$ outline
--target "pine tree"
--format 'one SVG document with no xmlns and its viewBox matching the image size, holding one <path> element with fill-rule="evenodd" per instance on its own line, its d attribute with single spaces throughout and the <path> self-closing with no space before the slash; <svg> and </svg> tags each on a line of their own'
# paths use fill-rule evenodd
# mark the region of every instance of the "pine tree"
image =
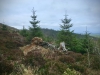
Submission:
<svg viewBox="0 0 100 75">
<path fill-rule="evenodd" d="M 65 42 L 67 46 L 71 48 L 72 46 L 73 32 L 74 31 L 70 31 L 70 28 L 74 25 L 70 24 L 71 20 L 72 19 L 68 19 L 66 14 L 65 17 L 65 18 L 61 20 L 62 22 L 61 26 L 60 24 L 61 29 L 58 35 L 58 41 L 59 39 L 58 43 L 62 42 L 63 40 Z"/>
<path fill-rule="evenodd" d="M 71 24 L 70 25 L 71 19 L 69 19 L 68 20 L 67 15 L 65 15 L 65 18 L 61 20 L 63 24 L 64 25 L 60 25 L 60 26 L 62 29 L 63 30 L 69 32 L 70 32 L 70 27 L 74 26 Z"/>
<path fill-rule="evenodd" d="M 67 48 L 70 48 L 70 50 L 75 52 L 79 52 L 83 54 L 84 53 L 86 53 L 86 51 L 84 51 L 84 49 L 82 40 L 76 37 L 73 30 L 71 31 L 70 29 L 73 25 L 69 22 L 71 22 L 71 19 L 69 19 L 68 20 L 67 15 L 65 15 L 65 18 L 61 20 L 62 22 L 61 26 L 60 24 L 61 29 L 58 35 L 58 43 L 59 43 L 63 41 L 64 41 Z"/>
<path fill-rule="evenodd" d="M 29 22 L 32 24 L 32 27 L 29 28 L 29 34 L 30 32 L 29 36 L 30 34 L 29 38 L 29 42 L 32 38 L 37 37 L 42 37 L 43 35 L 41 31 L 41 28 L 36 24 L 39 24 L 41 22 L 37 20 L 37 16 L 35 14 L 36 10 L 35 12 L 33 7 L 33 15 L 31 17 L 32 19 L 33 20 Z"/>
</svg>

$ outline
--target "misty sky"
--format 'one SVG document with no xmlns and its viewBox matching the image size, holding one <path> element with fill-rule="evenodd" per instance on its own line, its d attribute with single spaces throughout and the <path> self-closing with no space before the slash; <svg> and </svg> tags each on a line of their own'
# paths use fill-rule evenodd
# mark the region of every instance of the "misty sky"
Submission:
<svg viewBox="0 0 100 75">
<path fill-rule="evenodd" d="M 31 21 L 31 17 L 29 17 L 33 14 L 32 13 L 33 6 L 36 11 L 37 19 L 40 21 L 39 26 L 43 28 L 47 28 L 51 29 L 60 30 L 61 19 L 64 19 L 65 12 L 69 16 L 67 17 L 72 19 L 71 24 L 72 22 L 73 26 L 71 29 L 75 31 L 73 32 L 80 33 L 84 33 L 86 30 L 86 26 L 87 28 L 87 29 L 90 33 L 100 33 L 100 0 L 0 0 L 0 23 L 3 23 L 16 28 L 21 29 L 22 29 L 24 25 L 26 29 L 27 28 L 32 25 L 28 22 Z"/>
</svg>

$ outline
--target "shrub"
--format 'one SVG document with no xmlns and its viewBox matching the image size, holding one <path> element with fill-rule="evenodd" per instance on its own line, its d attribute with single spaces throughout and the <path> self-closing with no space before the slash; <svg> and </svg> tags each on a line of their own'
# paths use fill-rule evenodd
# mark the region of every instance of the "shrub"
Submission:
<svg viewBox="0 0 100 75">
<path fill-rule="evenodd" d="M 35 69 L 34 71 L 32 68 L 31 69 L 29 65 L 27 69 L 27 67 L 24 66 L 26 65 L 20 64 L 15 64 L 14 67 L 13 72 L 9 75 L 37 75 L 35 74 L 34 73 Z"/>
<path fill-rule="evenodd" d="M 74 70 L 72 70 L 68 68 L 67 67 L 66 72 L 65 70 L 63 75 L 82 75 L 77 71 L 73 69 Z"/>
<path fill-rule="evenodd" d="M 23 62 L 25 65 L 38 66 L 38 67 L 44 65 L 45 63 L 45 61 L 42 56 L 41 52 L 40 52 L 37 50 L 29 52 L 25 57 L 25 60 Z"/>
<path fill-rule="evenodd" d="M 55 61 L 51 60 L 53 61 L 48 61 L 44 66 L 39 69 L 39 71 L 41 74 L 42 75 L 62 75 L 64 71 L 67 67 L 67 65 L 63 64 L 64 63 L 57 61 Z"/>
<path fill-rule="evenodd" d="M 77 53 L 70 51 L 68 51 L 68 54 L 72 57 L 77 61 L 79 61 L 83 60 L 83 57 L 81 53 Z"/>
<path fill-rule="evenodd" d="M 59 61 L 63 62 L 64 63 L 70 63 L 68 64 L 73 63 L 75 62 L 75 59 L 70 56 L 66 55 L 63 55 L 59 57 Z"/>
<path fill-rule="evenodd" d="M 7 74 L 7 75 L 11 73 L 13 70 L 13 66 L 10 61 L 5 60 L 1 60 L 3 61 L 0 61 L 0 75 L 2 75 Z"/>
<path fill-rule="evenodd" d="M 72 64 L 70 67 L 72 69 L 76 69 L 74 70 L 78 71 L 82 73 L 85 73 L 86 71 L 86 67 L 81 65 L 76 64 Z"/>
<path fill-rule="evenodd" d="M 56 60 L 58 55 L 56 55 L 58 54 L 52 51 L 47 50 L 49 51 L 44 55 L 45 60 L 47 61 L 52 60 Z"/>
<path fill-rule="evenodd" d="M 23 57 L 23 53 L 19 50 L 5 50 L 3 51 L 2 49 L 2 54 L 0 54 L 0 75 L 2 75 L 7 74 L 7 75 L 11 73 L 12 72 L 14 67 L 14 63 L 15 61 L 20 62 L 21 58 Z"/>
<path fill-rule="evenodd" d="M 95 57 L 94 55 L 91 61 L 91 65 L 92 69 L 100 70 L 100 57 L 96 55 Z"/>
<path fill-rule="evenodd" d="M 55 51 L 55 53 L 59 56 L 63 55 L 63 53 L 59 51 Z"/>
</svg>

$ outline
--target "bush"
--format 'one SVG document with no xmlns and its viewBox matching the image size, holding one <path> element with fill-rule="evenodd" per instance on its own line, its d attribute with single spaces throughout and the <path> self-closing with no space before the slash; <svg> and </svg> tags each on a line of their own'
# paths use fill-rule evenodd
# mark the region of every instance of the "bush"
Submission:
<svg viewBox="0 0 100 75">
<path fill-rule="evenodd" d="M 59 57 L 59 61 L 63 62 L 64 63 L 74 63 L 75 61 L 75 59 L 70 56 L 62 55 L 64 56 Z"/>
<path fill-rule="evenodd" d="M 64 71 L 67 67 L 68 66 L 62 63 L 63 62 L 55 61 L 48 61 L 44 66 L 39 69 L 39 71 L 41 74 L 42 75 L 62 75 Z"/>
<path fill-rule="evenodd" d="M 63 75 L 82 75 L 77 71 L 73 69 L 74 70 L 72 70 L 68 68 L 67 67 L 66 72 L 65 70 Z"/>
<path fill-rule="evenodd" d="M 0 54 L 0 75 L 5 75 L 6 73 L 6 75 L 10 74 L 13 70 L 14 66 L 14 62 L 17 62 L 15 61 L 20 62 L 21 62 L 21 57 L 22 59 L 23 55 L 22 51 L 18 50 L 1 50 L 2 52 L 2 54 Z"/>
<path fill-rule="evenodd" d="M 29 65 L 28 68 L 24 66 L 26 65 L 21 64 L 17 64 L 17 62 L 14 66 L 14 70 L 13 71 L 10 75 L 36 75 L 35 72 L 37 70 L 33 70 Z"/>
<path fill-rule="evenodd" d="M 91 66 L 93 69 L 100 70 L 100 57 L 96 55 L 95 57 L 94 55 L 91 61 Z"/>
<path fill-rule="evenodd" d="M 74 70 L 78 71 L 82 73 L 85 73 L 86 71 L 86 67 L 81 65 L 73 64 L 69 67 L 72 69 L 76 69 Z"/>
<path fill-rule="evenodd" d="M 0 63 L 0 75 L 4 75 L 5 74 L 9 75 L 13 70 L 13 66 L 10 61 L 5 60 L 1 60 Z"/>
<path fill-rule="evenodd" d="M 26 65 L 29 65 L 34 67 L 35 66 L 39 66 L 37 67 L 44 65 L 45 63 L 45 61 L 42 56 L 41 52 L 40 52 L 37 50 L 33 51 L 32 51 L 28 53 L 25 57 L 24 61 L 22 62 Z"/>
<path fill-rule="evenodd" d="M 72 57 L 77 61 L 79 61 L 83 60 L 83 57 L 81 53 L 76 53 L 71 51 L 70 50 L 68 54 Z"/>
</svg>

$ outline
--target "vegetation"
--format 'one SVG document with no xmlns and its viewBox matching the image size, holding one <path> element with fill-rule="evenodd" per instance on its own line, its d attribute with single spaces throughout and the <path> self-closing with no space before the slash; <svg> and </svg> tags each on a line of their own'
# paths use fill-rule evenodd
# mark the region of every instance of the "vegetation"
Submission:
<svg viewBox="0 0 100 75">
<path fill-rule="evenodd" d="M 22 30 L 20 30 L 20 34 L 24 37 L 28 37 L 28 31 L 29 30 L 25 29 L 24 25 Z"/>
<path fill-rule="evenodd" d="M 32 21 L 29 22 L 33 25 L 29 29 L 25 29 L 24 25 L 23 28 L 23 29 L 18 31 L 17 29 L 16 29 L 0 23 L 0 75 L 100 75 L 100 38 L 95 38 L 90 36 L 86 29 L 86 33 L 84 35 L 76 34 L 72 31 L 69 29 L 73 26 L 72 25 L 71 23 L 70 25 L 71 19 L 68 19 L 66 15 L 62 22 L 61 29 L 60 31 L 56 31 L 51 29 L 41 29 L 37 24 L 41 21 L 36 20 L 37 16 L 36 17 L 35 12 L 33 9 Z M 39 45 L 35 45 L 31 43 L 30 43 L 32 39 L 34 37 L 39 37 L 43 38 L 43 42 L 53 43 L 54 44 L 58 47 L 60 42 L 64 41 L 66 45 L 66 48 L 69 48 L 67 52 L 62 51 L 57 49 L 53 50 L 48 48 L 44 48 L 43 46 Z M 24 51 L 20 49 L 22 48 L 21 47 L 26 48 L 24 47 L 28 47 L 26 49 L 27 52 L 31 47 L 32 49 L 26 54 L 28 55 L 24 55 Z M 29 43 L 29 44 L 25 46 L 26 43 Z"/>
<path fill-rule="evenodd" d="M 32 20 L 32 21 L 29 22 L 32 24 L 32 27 L 29 28 L 29 40 L 30 40 L 34 37 L 42 37 L 42 35 L 43 35 L 39 26 L 37 24 L 41 21 L 36 20 L 37 16 L 35 14 L 34 7 L 33 10 L 33 15 L 31 16 Z"/>
<path fill-rule="evenodd" d="M 29 22 L 32 24 L 32 27 L 29 27 L 29 30 L 25 29 L 23 25 L 23 28 L 20 32 L 21 35 L 25 37 L 26 37 L 27 42 L 30 42 L 33 37 L 43 37 L 43 34 L 40 27 L 38 25 L 40 21 L 37 20 L 37 16 L 35 14 L 34 7 L 33 9 L 33 13 L 32 11 L 33 15 L 31 16 L 32 20 L 32 21 Z"/>
<path fill-rule="evenodd" d="M 2 28 L 1 29 L 5 31 L 7 31 L 7 26 L 6 25 L 2 25 Z"/>
<path fill-rule="evenodd" d="M 67 68 L 63 75 L 82 75 L 80 73 L 74 70 L 72 70 L 68 68 Z"/>
<path fill-rule="evenodd" d="M 66 14 L 65 17 L 62 21 L 63 25 L 60 25 L 61 29 L 61 31 L 59 33 L 58 38 L 59 42 L 65 41 L 66 45 L 69 47 L 71 47 L 72 43 L 71 44 L 73 37 L 72 33 L 73 35 L 73 31 L 70 31 L 70 27 L 72 27 L 72 24 L 70 24 L 71 19 L 67 19 L 67 18 Z"/>
<path fill-rule="evenodd" d="M 70 28 L 74 25 L 70 24 L 71 20 L 70 18 L 69 20 L 65 14 L 65 18 L 62 20 L 60 21 L 62 21 L 62 25 L 60 25 L 61 29 L 59 32 L 58 37 L 58 41 L 57 39 L 58 43 L 59 43 L 63 41 L 66 43 L 66 47 L 69 48 L 70 48 L 71 51 L 78 52 L 84 54 L 82 53 L 86 53 L 86 51 L 85 51 L 82 43 L 83 43 L 82 39 L 84 38 L 77 37 L 77 35 L 73 33 L 75 32 L 70 30 Z"/>
</svg>

